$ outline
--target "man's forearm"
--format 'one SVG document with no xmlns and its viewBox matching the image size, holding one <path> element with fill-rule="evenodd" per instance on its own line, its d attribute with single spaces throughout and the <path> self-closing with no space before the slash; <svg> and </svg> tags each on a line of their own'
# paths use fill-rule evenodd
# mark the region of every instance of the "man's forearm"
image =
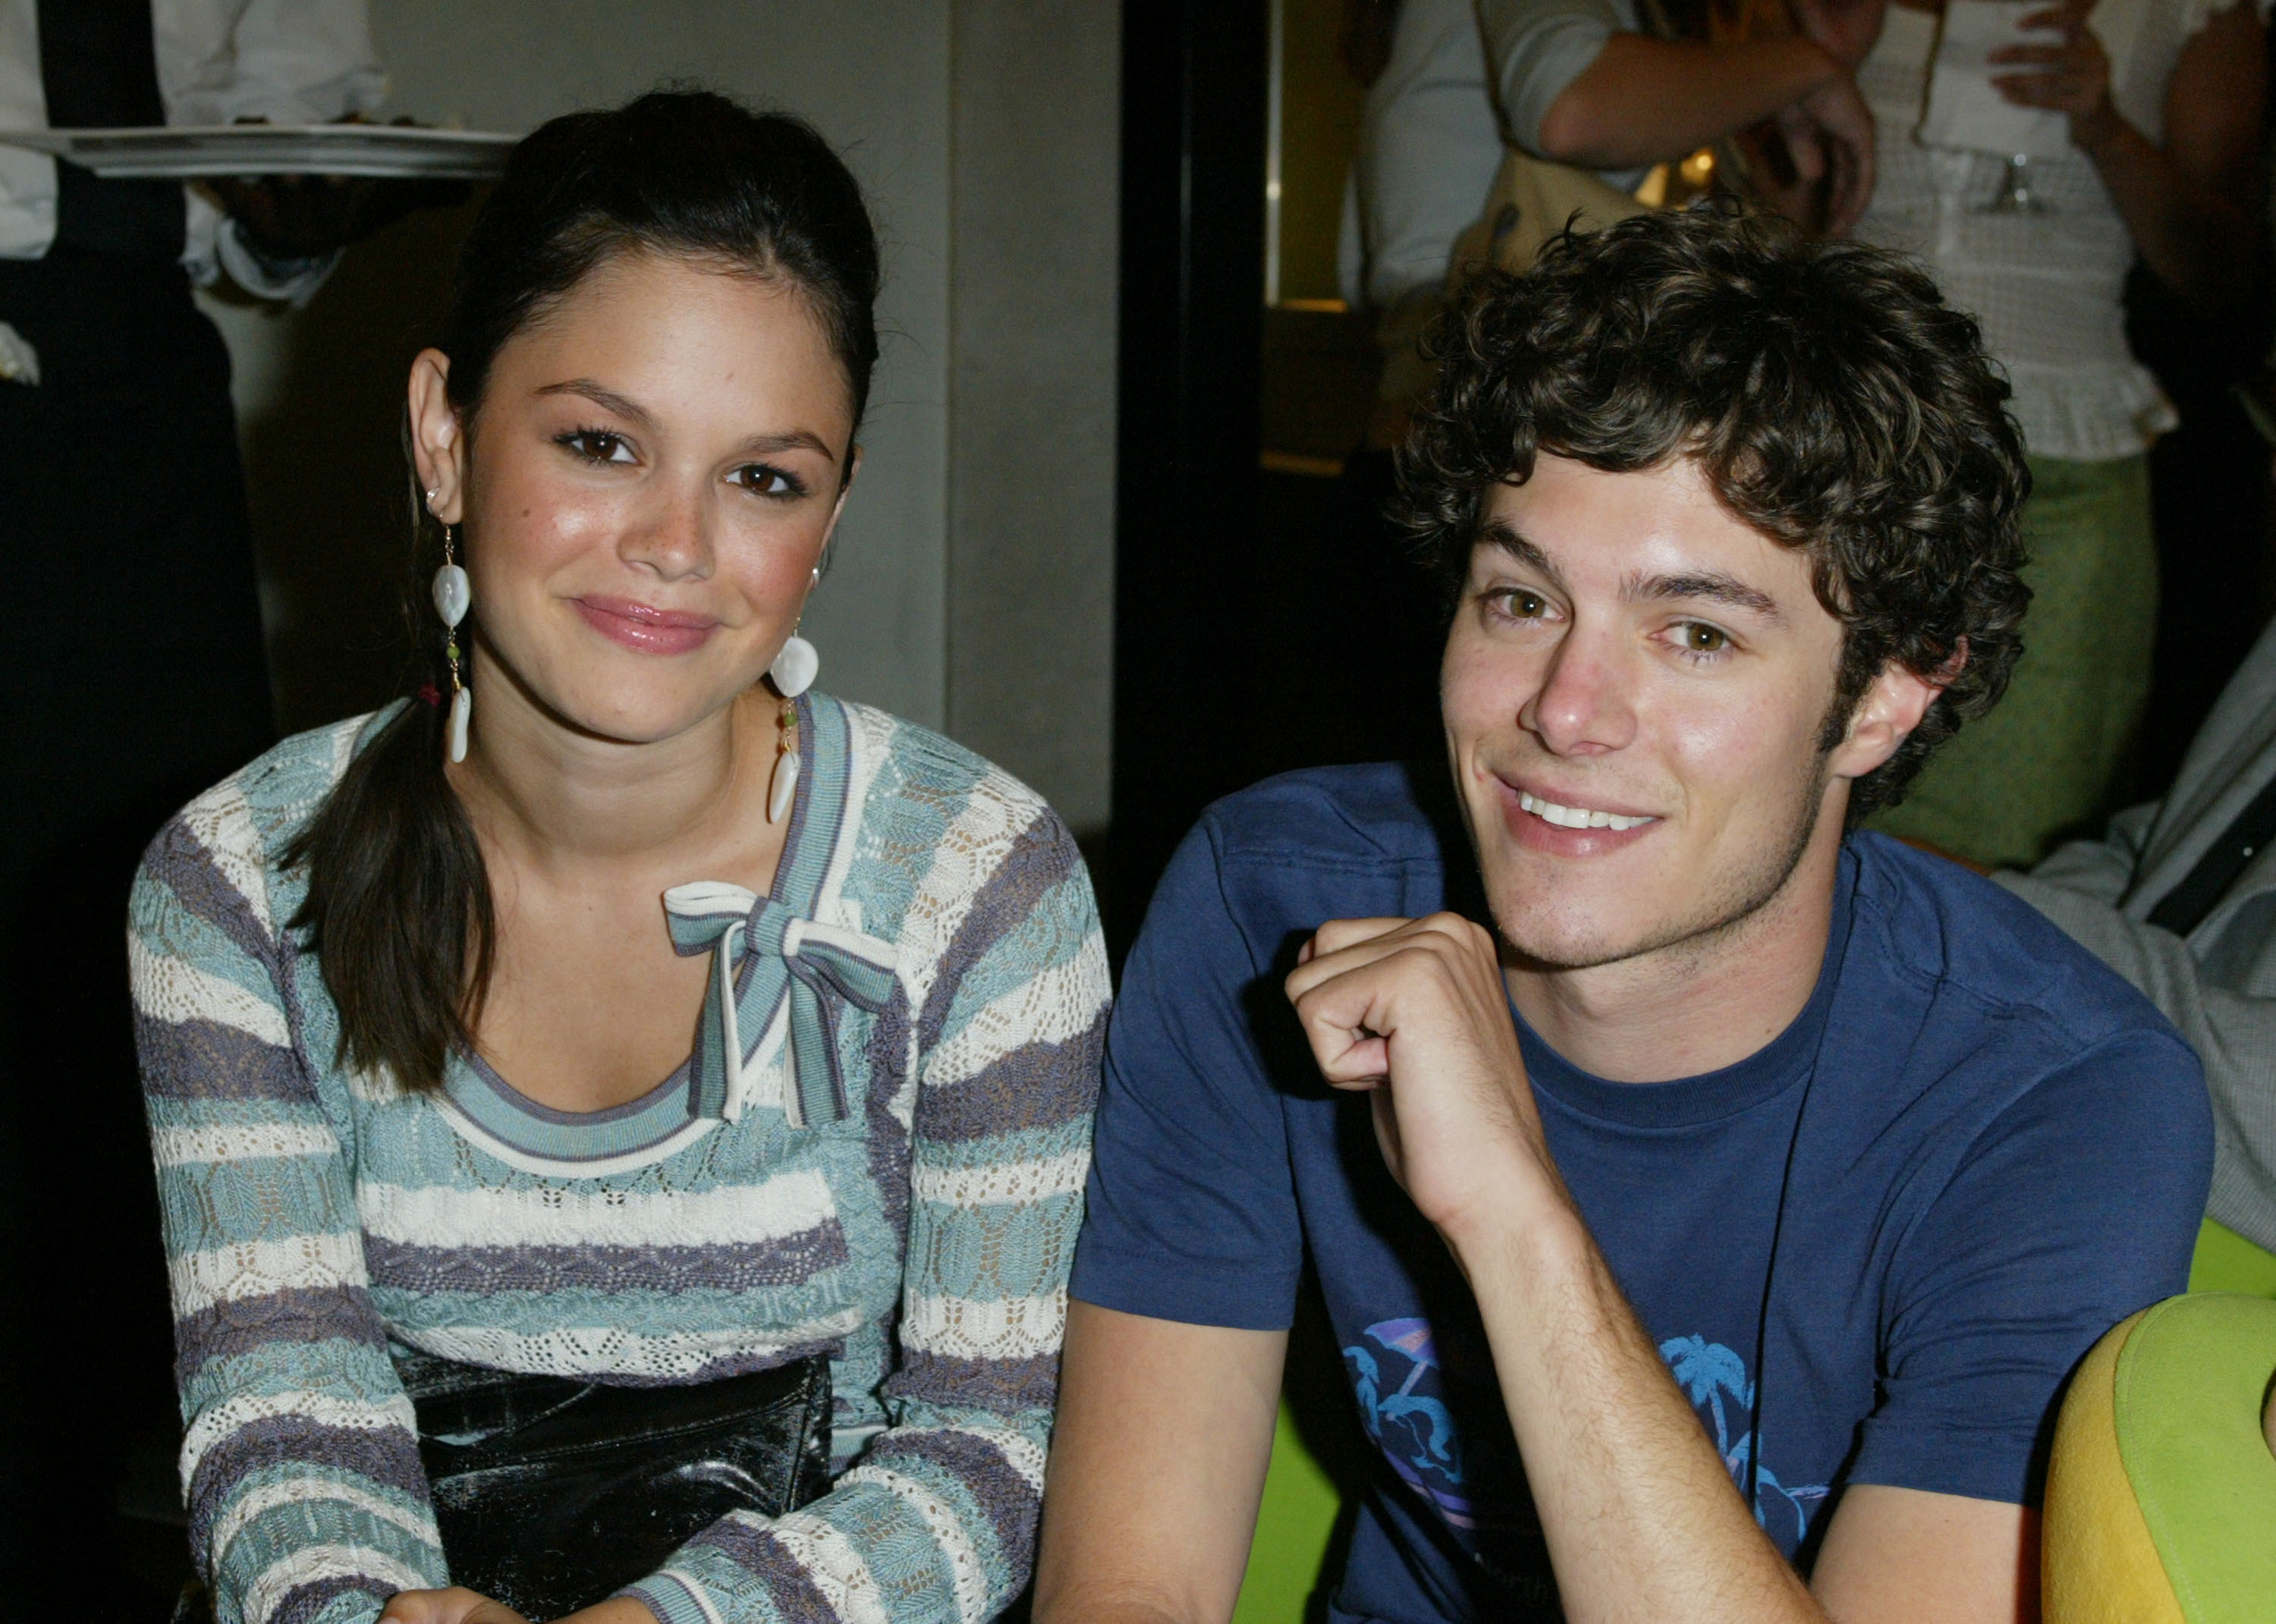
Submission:
<svg viewBox="0 0 2276 1624">
<path fill-rule="evenodd" d="M 1567 1618 L 1579 1624 L 1616 1620 L 1730 1620 L 1732 1624 L 1824 1624 L 1825 1614 L 1788 1564 L 1761 1532 L 1578 1215 L 1561 1196 L 1543 1195 L 1531 1208 L 1492 1215 L 1471 1235 L 1448 1237 L 1469 1279 L 1484 1321 L 1500 1385 L 1555 1568 Z"/>
<path fill-rule="evenodd" d="M 1771 117 L 1841 75 L 1841 69 L 1823 49 L 1798 35 L 1717 45 L 1658 40 L 1639 34 L 1613 34 L 1596 60 L 1557 97 L 1541 121 L 1541 156 L 1591 169 L 1621 169 L 1681 158 L 1701 147 Z"/>
</svg>

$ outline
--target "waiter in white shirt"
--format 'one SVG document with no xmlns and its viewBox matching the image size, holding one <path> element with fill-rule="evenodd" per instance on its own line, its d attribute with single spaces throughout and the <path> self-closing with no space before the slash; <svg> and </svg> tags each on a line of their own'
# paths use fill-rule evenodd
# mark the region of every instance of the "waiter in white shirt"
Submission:
<svg viewBox="0 0 2276 1624">
<path fill-rule="evenodd" d="M 0 145 L 0 1592 L 26 1617 L 64 1616 L 41 1587 L 66 1575 L 70 1613 L 127 1616 L 90 1581 L 120 1582 L 113 1514 L 123 1438 L 147 1393 L 163 1406 L 170 1346 L 158 1262 L 146 1256 L 148 1210 L 120 938 L 126 888 L 140 846 L 198 785 L 256 755 L 273 732 L 269 684 L 226 351 L 191 292 L 224 274 L 262 298 L 305 299 L 350 239 L 421 198 L 405 185 L 293 178 L 188 190 L 178 183 L 107 180 L 42 155 Z M 322 122 L 370 114 L 385 91 L 361 0 L 0 0 L 0 125 L 17 128 Z M 67 1142 L 92 1152 L 94 1174 L 64 1188 L 53 1148 Z M 91 1295 L 87 1279 L 133 1279 L 148 1290 Z"/>
</svg>

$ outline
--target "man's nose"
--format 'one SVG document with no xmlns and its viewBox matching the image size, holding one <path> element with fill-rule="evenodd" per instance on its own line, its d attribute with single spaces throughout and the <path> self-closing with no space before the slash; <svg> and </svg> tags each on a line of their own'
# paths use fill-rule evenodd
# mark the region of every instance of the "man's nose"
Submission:
<svg viewBox="0 0 2276 1624">
<path fill-rule="evenodd" d="M 1549 750 L 1557 755 L 1587 755 L 1619 750 L 1633 741 L 1636 729 L 1632 690 L 1636 676 L 1632 661 L 1609 630 L 1576 626 L 1561 640 L 1550 657 L 1541 682 L 1521 710 L 1519 724 L 1539 737 Z"/>
</svg>

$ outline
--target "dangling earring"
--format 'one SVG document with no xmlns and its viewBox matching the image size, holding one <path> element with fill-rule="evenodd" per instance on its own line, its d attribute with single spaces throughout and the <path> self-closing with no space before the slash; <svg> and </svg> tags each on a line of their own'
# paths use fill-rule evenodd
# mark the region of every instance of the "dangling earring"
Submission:
<svg viewBox="0 0 2276 1624">
<path fill-rule="evenodd" d="M 815 645 L 794 631 L 769 667 L 769 675 L 783 699 L 778 717 L 778 758 L 770 783 L 767 816 L 770 823 L 779 822 L 791 806 L 802 766 L 797 743 L 797 716 L 794 700 L 810 687 L 818 672 L 819 656 Z M 818 565 L 812 573 L 810 588 L 819 581 Z"/>
<path fill-rule="evenodd" d="M 449 664 L 452 694 L 449 723 L 449 751 L 451 763 L 462 763 L 467 754 L 472 691 L 462 681 L 461 656 L 455 632 L 471 604 L 471 588 L 468 575 L 455 561 L 453 526 L 444 526 L 444 562 L 433 578 L 432 593 L 435 605 L 447 629 L 446 657 Z"/>
</svg>

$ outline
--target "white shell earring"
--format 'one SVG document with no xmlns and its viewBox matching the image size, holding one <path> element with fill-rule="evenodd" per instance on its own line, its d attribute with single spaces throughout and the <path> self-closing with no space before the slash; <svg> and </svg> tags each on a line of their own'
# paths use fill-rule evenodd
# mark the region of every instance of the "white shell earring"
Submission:
<svg viewBox="0 0 2276 1624">
<path fill-rule="evenodd" d="M 792 806 L 802 765 L 798 746 L 796 697 L 808 689 L 818 672 L 819 656 L 815 646 L 794 632 L 769 667 L 769 674 L 782 697 L 778 720 L 779 734 L 777 760 L 770 786 L 767 811 L 769 823 L 780 822 Z"/>
<path fill-rule="evenodd" d="M 814 644 L 793 632 L 769 667 L 769 675 L 778 691 L 785 699 L 795 699 L 811 687 L 818 672 L 819 664 L 818 651 Z"/>
<path fill-rule="evenodd" d="M 770 665 L 768 675 L 783 698 L 778 718 L 779 733 L 777 761 L 770 785 L 767 811 L 769 823 L 780 822 L 792 806 L 802 765 L 798 747 L 796 699 L 811 687 L 819 671 L 819 650 L 794 630 Z M 809 588 L 820 579 L 818 564 L 811 573 Z"/>
<path fill-rule="evenodd" d="M 455 561 L 454 528 L 447 524 L 444 530 L 445 560 L 432 580 L 432 596 L 436 609 L 447 627 L 446 656 L 449 664 L 452 693 L 449 723 L 449 751 L 451 763 L 463 763 L 467 753 L 472 694 L 462 679 L 461 655 L 455 631 L 471 606 L 471 585 L 466 571 Z"/>
</svg>

